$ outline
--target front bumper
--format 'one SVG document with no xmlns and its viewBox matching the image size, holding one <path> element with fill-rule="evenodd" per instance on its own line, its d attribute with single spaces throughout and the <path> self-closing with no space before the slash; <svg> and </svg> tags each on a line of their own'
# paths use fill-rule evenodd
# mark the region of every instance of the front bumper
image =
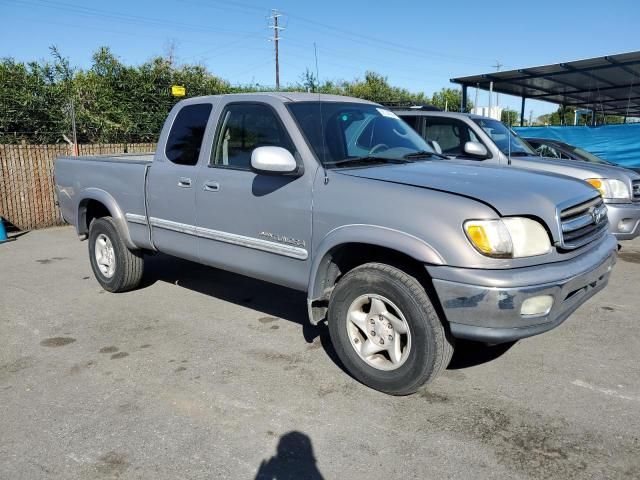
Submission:
<svg viewBox="0 0 640 480">
<path fill-rule="evenodd" d="M 616 263 L 617 240 L 608 234 L 599 244 L 588 252 L 567 261 L 531 267 L 506 270 L 473 270 L 461 268 L 432 266 L 426 267 L 431 276 L 445 316 L 449 323 L 451 332 L 454 337 L 491 343 L 503 343 L 539 334 L 552 329 L 559 325 L 581 305 L 607 285 L 612 267 Z M 550 311 L 545 315 L 533 317 L 519 314 L 524 300 L 541 295 L 551 295 L 554 300 Z"/>
<path fill-rule="evenodd" d="M 622 204 L 606 203 L 607 209 L 607 213 L 610 225 L 609 230 L 619 240 L 630 240 L 640 235 L 640 202 L 636 203 L 626 203 Z"/>
</svg>

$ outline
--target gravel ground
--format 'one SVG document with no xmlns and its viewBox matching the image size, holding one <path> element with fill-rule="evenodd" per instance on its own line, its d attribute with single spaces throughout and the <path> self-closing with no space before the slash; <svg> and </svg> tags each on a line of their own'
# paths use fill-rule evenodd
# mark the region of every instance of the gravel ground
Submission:
<svg viewBox="0 0 640 480">
<path fill-rule="evenodd" d="M 300 478 L 512 478 L 640 478 L 640 242 L 626 243 L 609 286 L 555 330 L 505 348 L 460 344 L 451 366 L 431 387 L 410 397 L 395 398 L 372 391 L 354 381 L 339 367 L 324 328 L 307 326 L 304 294 L 162 255 L 148 259 L 143 289 L 124 294 L 109 294 L 101 289 L 90 271 L 86 242 L 78 242 L 71 227 L 30 232 L 0 247 L 0 479 L 148 478 L 153 479 Z"/>
</svg>

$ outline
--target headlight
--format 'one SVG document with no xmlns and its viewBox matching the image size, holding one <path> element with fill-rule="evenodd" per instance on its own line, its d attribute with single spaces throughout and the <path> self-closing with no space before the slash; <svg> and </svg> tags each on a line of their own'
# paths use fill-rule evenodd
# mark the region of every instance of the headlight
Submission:
<svg viewBox="0 0 640 480">
<path fill-rule="evenodd" d="M 464 230 L 472 245 L 481 253 L 488 256 L 502 258 L 518 258 L 546 254 L 552 249 L 548 234 L 542 225 L 536 221 L 527 218 L 517 217 L 509 217 L 497 220 L 469 220 L 464 223 Z"/>
<path fill-rule="evenodd" d="M 626 184 L 620 180 L 599 178 L 592 178 L 585 181 L 597 189 L 598 189 L 602 197 L 608 199 L 630 199 L 630 195 L 629 190 Z"/>
</svg>

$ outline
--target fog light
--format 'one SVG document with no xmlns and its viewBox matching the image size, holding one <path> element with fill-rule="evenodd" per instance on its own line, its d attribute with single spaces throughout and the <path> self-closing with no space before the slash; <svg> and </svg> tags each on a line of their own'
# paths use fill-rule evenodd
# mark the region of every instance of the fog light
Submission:
<svg viewBox="0 0 640 480">
<path fill-rule="evenodd" d="M 626 218 L 621 220 L 618 223 L 618 230 L 623 233 L 626 233 L 631 232 L 634 226 L 635 222 L 632 218 Z"/>
<path fill-rule="evenodd" d="M 549 295 L 543 295 L 526 299 L 522 304 L 520 314 L 527 317 L 538 316 L 543 316 L 548 314 L 552 307 L 554 302 L 553 296 Z"/>
</svg>

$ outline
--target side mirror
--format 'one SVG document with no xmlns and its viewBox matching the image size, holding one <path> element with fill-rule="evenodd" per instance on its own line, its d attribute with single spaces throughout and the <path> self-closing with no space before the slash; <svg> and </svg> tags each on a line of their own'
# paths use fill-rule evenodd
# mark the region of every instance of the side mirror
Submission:
<svg viewBox="0 0 640 480">
<path fill-rule="evenodd" d="M 430 140 L 426 142 L 433 148 L 433 149 L 436 153 L 441 154 L 442 154 L 442 149 L 438 142 L 434 140 Z"/>
<path fill-rule="evenodd" d="M 292 154 L 287 150 L 281 147 L 273 146 L 265 146 L 254 149 L 251 156 L 251 168 L 258 173 L 267 174 L 290 174 L 298 172 L 298 166 L 296 161 Z"/>
<path fill-rule="evenodd" d="M 472 141 L 467 141 L 464 146 L 464 152 L 468 155 L 486 160 L 488 152 L 485 146 L 481 143 Z"/>
</svg>

